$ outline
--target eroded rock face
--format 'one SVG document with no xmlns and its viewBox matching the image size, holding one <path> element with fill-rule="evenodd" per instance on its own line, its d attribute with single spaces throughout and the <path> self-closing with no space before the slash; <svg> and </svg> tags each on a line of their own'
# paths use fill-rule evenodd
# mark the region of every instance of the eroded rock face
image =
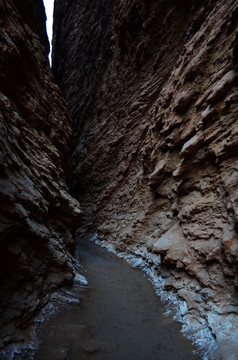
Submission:
<svg viewBox="0 0 238 360">
<path fill-rule="evenodd" d="M 0 175 L 1 220 L 0 237 L 1 250 L 0 255 L 0 303 L 1 307 L 0 324 L 0 357 L 6 359 L 29 340 L 28 328 L 32 319 L 47 302 L 52 291 L 65 284 L 70 283 L 73 278 L 77 264 L 73 257 L 74 241 L 71 234 L 78 225 L 81 212 L 78 202 L 70 196 L 66 183 L 70 168 L 68 152 L 68 145 L 71 135 L 70 120 L 60 92 L 54 81 L 47 58 L 48 50 L 48 41 L 45 29 L 45 13 L 42 1 L 0 1 L 0 23 L 1 27 L 0 42 L 0 122 L 1 130 L 0 141 L 1 145 L 0 158 L 1 177 Z"/>
<path fill-rule="evenodd" d="M 235 71 L 237 60 L 237 28 L 238 4 L 236 0 L 202 1 L 145 1 L 141 0 L 93 1 L 68 1 L 56 0 L 54 48 L 54 73 L 67 102 L 74 122 L 75 138 L 73 152 L 73 168 L 72 187 L 84 210 L 86 231 L 98 234 L 98 238 L 113 246 L 117 251 L 142 255 L 146 259 L 162 259 L 158 272 L 164 280 L 164 287 L 184 302 L 186 310 L 180 311 L 184 322 L 190 323 L 190 335 L 196 337 L 200 333 L 205 348 L 214 340 L 218 346 L 214 358 L 237 358 L 238 286 L 238 241 L 237 237 L 238 215 L 238 104 L 238 77 Z"/>
</svg>

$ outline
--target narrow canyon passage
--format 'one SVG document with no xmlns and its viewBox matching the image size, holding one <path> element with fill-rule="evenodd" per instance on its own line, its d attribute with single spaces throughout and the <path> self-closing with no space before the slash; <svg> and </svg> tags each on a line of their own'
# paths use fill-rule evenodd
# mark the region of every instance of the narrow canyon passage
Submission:
<svg viewBox="0 0 238 360">
<path fill-rule="evenodd" d="M 32 360 L 32 353 L 37 346 L 36 327 L 44 324 L 42 343 L 35 359 L 147 359 L 193 359 L 193 345 L 181 335 L 179 324 L 164 315 L 164 309 L 151 285 L 141 273 L 92 244 L 82 243 L 79 247 L 79 260 L 75 259 L 75 232 L 97 234 L 97 241 L 128 259 L 143 263 L 148 274 L 154 275 L 156 290 L 175 307 L 176 318 L 183 321 L 183 328 L 209 359 L 238 360 L 238 70 L 238 0 L 114 0 L 54 0 L 52 54 L 52 68 L 48 59 L 50 46 L 45 25 L 46 17 L 43 0 L 0 0 L 0 289 L 0 360 Z M 80 264 L 84 264 L 85 275 L 89 282 L 88 290 L 82 291 Z M 56 311 L 65 308 L 47 323 L 42 323 L 52 309 Z M 44 0 L 47 6 L 53 0 Z"/>
<path fill-rule="evenodd" d="M 83 300 L 80 306 L 60 312 L 53 317 L 43 330 L 43 340 L 35 356 L 35 360 L 78 360 L 82 359 L 103 360 L 166 360 L 199 359 L 193 352 L 194 348 L 191 344 L 180 332 L 180 325 L 169 317 L 164 315 L 165 309 L 163 305 L 155 294 L 152 284 L 147 280 L 141 271 L 131 268 L 127 263 L 94 244 L 85 240 L 80 240 L 78 247 L 81 262 L 84 266 L 86 276 L 89 282 L 88 298 Z"/>
</svg>

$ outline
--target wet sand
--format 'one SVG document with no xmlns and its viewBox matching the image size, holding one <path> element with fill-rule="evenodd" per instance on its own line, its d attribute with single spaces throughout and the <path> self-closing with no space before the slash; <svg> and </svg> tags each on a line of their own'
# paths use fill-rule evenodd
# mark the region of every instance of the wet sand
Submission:
<svg viewBox="0 0 238 360">
<path fill-rule="evenodd" d="M 49 322 L 43 329 L 43 336 L 41 345 L 35 355 L 34 360 L 79 360 L 83 359 L 90 360 L 193 360 L 201 358 L 193 354 L 194 347 L 180 332 L 181 326 L 170 317 L 164 315 L 165 310 L 164 306 L 156 295 L 152 285 L 141 271 L 130 267 L 127 263 L 94 244 L 86 241 L 80 241 L 79 245 L 80 261 L 84 267 L 89 289 L 86 294 L 86 299 L 77 307 L 62 311 L 51 318 Z"/>
</svg>

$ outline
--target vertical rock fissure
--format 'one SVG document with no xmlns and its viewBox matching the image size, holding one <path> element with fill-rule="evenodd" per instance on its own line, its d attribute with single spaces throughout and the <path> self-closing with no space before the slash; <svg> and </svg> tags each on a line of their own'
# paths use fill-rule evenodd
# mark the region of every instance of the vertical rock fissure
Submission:
<svg viewBox="0 0 238 360">
<path fill-rule="evenodd" d="M 11 359 L 16 354 L 26 355 L 25 349 L 34 346 L 35 336 L 32 326 L 36 318 L 58 290 L 72 284 L 75 278 L 80 283 L 84 279 L 78 274 L 79 265 L 74 256 L 74 231 L 79 227 L 79 234 L 90 234 L 95 241 L 128 260 L 131 264 L 147 271 L 161 297 L 173 303 L 185 332 L 210 358 L 238 359 L 237 347 L 238 329 L 238 236 L 238 153 L 238 91 L 237 54 L 238 4 L 236 0 L 198 1 L 174 0 L 114 0 L 56 0 L 53 48 L 53 77 L 47 57 L 49 48 L 45 27 L 45 14 L 42 0 L 0 0 L 0 170 L 1 225 L 0 230 L 0 312 L 0 358 Z M 70 161 L 70 148 L 72 161 L 72 176 Z M 70 115 L 74 123 L 72 132 Z M 73 198 L 68 188 L 69 182 Z"/>
</svg>

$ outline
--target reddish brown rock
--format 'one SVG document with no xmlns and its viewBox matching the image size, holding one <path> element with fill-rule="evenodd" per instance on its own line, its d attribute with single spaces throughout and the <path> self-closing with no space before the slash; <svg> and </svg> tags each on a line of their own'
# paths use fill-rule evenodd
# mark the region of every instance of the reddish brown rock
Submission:
<svg viewBox="0 0 238 360">
<path fill-rule="evenodd" d="M 98 234 L 98 238 L 113 246 L 117 251 L 142 255 L 143 259 L 162 258 L 162 262 L 157 273 L 164 279 L 165 288 L 183 301 L 181 311 L 183 322 L 190 324 L 190 336 L 199 337 L 205 348 L 214 342 L 218 345 L 215 358 L 232 359 L 237 357 L 237 333 L 238 313 L 237 290 L 237 273 L 238 175 L 237 133 L 238 125 L 238 81 L 234 66 L 234 41 L 236 37 L 238 5 L 236 0 L 202 1 L 152 1 L 132 0 L 75 2 L 56 0 L 54 47 L 54 74 L 68 104 L 74 123 L 73 172 L 72 187 L 84 210 L 86 231 Z"/>
<path fill-rule="evenodd" d="M 78 202 L 70 196 L 66 183 L 70 167 L 68 145 L 71 135 L 70 120 L 60 92 L 54 81 L 48 62 L 48 42 L 45 29 L 45 15 L 42 1 L 0 1 L 0 23 L 1 27 L 0 42 L 0 116 L 1 137 L 0 164 L 1 173 L 0 178 L 1 218 L 0 237 L 0 287 L 1 291 L 0 302 L 1 309 L 0 322 L 0 359 L 9 359 L 15 351 L 19 351 L 31 340 L 29 328 L 32 320 L 49 300 L 51 292 L 72 281 L 77 265 L 72 256 L 74 248 L 72 233 L 78 225 L 81 213 Z"/>
</svg>

